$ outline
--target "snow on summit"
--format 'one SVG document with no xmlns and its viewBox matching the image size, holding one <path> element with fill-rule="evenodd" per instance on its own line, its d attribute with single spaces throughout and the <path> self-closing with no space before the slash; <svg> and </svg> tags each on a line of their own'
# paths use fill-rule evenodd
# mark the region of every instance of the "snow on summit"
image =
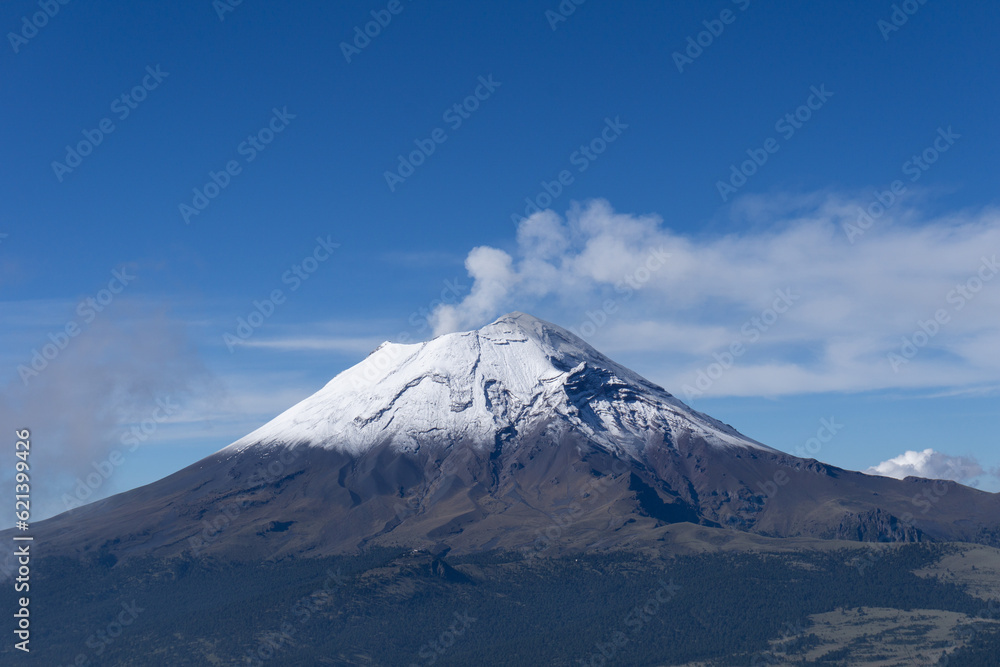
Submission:
<svg viewBox="0 0 1000 667">
<path fill-rule="evenodd" d="M 402 451 L 463 441 L 484 449 L 493 449 L 500 432 L 521 431 L 533 426 L 550 425 L 558 429 L 575 428 L 606 449 L 634 456 L 647 446 L 663 446 L 683 431 L 704 438 L 711 444 L 771 449 L 688 407 L 663 389 L 609 359 L 565 329 L 523 313 L 512 312 L 478 330 L 441 335 L 429 341 L 415 344 L 383 343 L 359 364 L 340 373 L 317 392 L 226 449 L 238 451 L 255 446 L 307 444 L 337 449 L 356 456 L 384 442 Z"/>
</svg>

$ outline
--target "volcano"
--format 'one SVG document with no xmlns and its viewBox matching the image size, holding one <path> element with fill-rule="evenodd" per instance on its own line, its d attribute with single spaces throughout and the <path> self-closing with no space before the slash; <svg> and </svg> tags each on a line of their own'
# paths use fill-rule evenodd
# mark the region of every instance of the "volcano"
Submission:
<svg viewBox="0 0 1000 667">
<path fill-rule="evenodd" d="M 154 483 L 64 513 L 33 526 L 35 538 L 50 555 L 120 559 L 185 555 L 230 560 L 352 554 L 371 546 L 404 547 L 436 553 L 511 550 L 530 555 L 588 550 L 657 547 L 679 523 L 769 536 L 888 542 L 959 541 L 1000 545 L 1000 497 L 948 481 L 870 476 L 783 453 L 691 408 L 660 387 L 605 356 L 563 328 L 515 311 L 476 331 L 447 334 L 419 344 L 383 343 L 359 364 L 337 375 L 325 387 L 253 432 L 203 460 Z"/>
</svg>

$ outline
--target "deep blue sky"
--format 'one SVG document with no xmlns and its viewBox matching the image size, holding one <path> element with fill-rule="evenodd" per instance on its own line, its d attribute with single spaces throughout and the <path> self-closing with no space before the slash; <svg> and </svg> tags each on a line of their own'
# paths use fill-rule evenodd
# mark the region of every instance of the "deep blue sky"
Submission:
<svg viewBox="0 0 1000 667">
<path fill-rule="evenodd" d="M 49 450 L 48 493 L 58 497 L 110 451 L 127 425 L 153 413 L 157 396 L 174 395 L 184 410 L 127 459 L 97 496 L 155 479 L 214 451 L 317 388 L 384 338 L 429 337 L 420 315 L 452 280 L 467 294 L 466 253 L 484 244 L 516 255 L 514 214 L 565 168 L 575 177 L 551 206 L 562 216 L 573 202 L 604 198 L 618 213 L 659 215 L 664 230 L 698 244 L 780 232 L 789 221 L 745 212 L 790 195 L 864 201 L 902 175 L 901 165 L 949 126 L 962 137 L 915 184 L 905 213 L 919 223 L 981 213 L 997 203 L 999 126 L 996 121 L 999 7 L 984 2 L 926 3 L 885 39 L 877 23 L 893 14 L 892 2 L 782 3 L 743 2 L 637 3 L 585 2 L 553 30 L 545 11 L 557 11 L 557 1 L 461 4 L 400 1 L 401 12 L 348 64 L 341 49 L 387 2 L 273 4 L 247 0 L 220 18 L 211 0 L 166 4 L 68 3 L 15 52 L 8 36 L 0 50 L 4 102 L 0 271 L 3 366 L 10 379 L 4 425 L 29 419 Z M 790 450 L 815 433 L 821 417 L 837 416 L 848 425 L 818 458 L 859 470 L 902 453 L 930 447 L 953 456 L 975 456 L 986 469 L 1000 464 L 995 433 L 997 375 L 952 382 L 910 374 L 908 381 L 864 383 L 839 391 L 782 390 L 701 399 L 696 406 L 773 445 Z M 76 315 L 79 301 L 98 292 L 123 265 L 138 276 L 38 377 L 22 383 L 16 369 Z M 585 290 L 538 297 L 513 295 L 496 310 L 521 309 L 570 327 L 601 296 Z M 221 337 L 276 287 L 289 298 L 250 340 L 276 346 L 227 349 Z M 781 144 L 733 201 L 723 202 L 715 184 L 771 136 Z M 650 340 L 642 352 L 597 338 L 605 352 L 666 385 L 672 379 Z M 220 195 L 186 225 L 178 208 L 232 159 L 242 168 Z M 448 137 L 414 173 L 391 192 L 383 174 L 439 127 Z M 106 117 L 116 128 L 60 182 L 51 166 Z M 341 245 L 294 293 L 281 276 L 313 251 L 318 235 Z M 735 19 L 680 73 L 672 56 L 726 9 Z M 791 138 L 782 138 L 774 124 L 822 85 L 833 94 Z M 570 161 L 575 150 L 600 134 L 608 117 L 628 126 L 582 174 Z M 276 107 L 295 117 L 251 163 L 237 147 L 268 124 Z M 477 90 L 479 76 L 501 84 L 456 129 L 441 114 Z M 122 120 L 111 103 L 141 83 L 150 66 L 169 74 Z M 22 32 L 22 18 L 40 12 L 37 3 L 15 0 L 0 8 L 2 32 Z M 708 294 L 702 304 L 716 322 L 736 332 L 746 313 Z M 620 323 L 661 316 L 664 299 L 628 305 Z M 800 340 L 785 347 L 786 362 L 816 343 Z"/>
</svg>

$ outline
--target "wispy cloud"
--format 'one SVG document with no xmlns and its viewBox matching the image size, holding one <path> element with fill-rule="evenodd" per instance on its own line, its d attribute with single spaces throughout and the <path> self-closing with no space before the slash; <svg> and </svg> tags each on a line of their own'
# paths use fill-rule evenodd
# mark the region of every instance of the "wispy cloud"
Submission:
<svg viewBox="0 0 1000 667">
<path fill-rule="evenodd" d="M 932 399 L 941 398 L 964 397 L 986 397 L 1000 394 L 1000 385 L 993 384 L 991 385 L 966 387 L 947 390 L 916 396 L 916 398 L 927 398 Z"/>
<path fill-rule="evenodd" d="M 736 221 L 746 221 L 744 231 L 704 237 L 677 233 L 657 215 L 618 214 L 603 199 L 573 205 L 564 217 L 550 211 L 539 212 L 520 223 L 516 247 L 509 251 L 486 246 L 471 249 L 465 261 L 474 283 L 462 302 L 437 308 L 432 318 L 437 333 L 478 326 L 507 310 L 525 310 L 572 328 L 609 354 L 645 351 L 644 369 L 669 388 L 693 382 L 698 371 L 735 343 L 746 344 L 745 351 L 705 395 L 763 395 L 901 388 L 956 388 L 1000 382 L 1000 320 L 1000 277 L 993 279 L 1000 246 L 1000 214 L 996 210 L 964 211 L 926 219 L 914 204 L 899 202 L 852 243 L 845 228 L 856 223 L 864 199 L 829 193 L 754 197 L 737 200 L 730 211 Z M 770 307 L 777 290 L 789 289 L 800 296 L 795 306 L 765 328 L 750 324 Z M 658 270 L 642 272 L 652 250 L 670 256 Z M 747 329 L 757 331 L 748 342 Z"/>
<path fill-rule="evenodd" d="M 383 341 L 370 337 L 291 337 L 265 340 L 251 340 L 241 341 L 238 345 L 245 347 L 269 349 L 283 351 L 332 351 L 346 353 L 368 353 Z"/>
<path fill-rule="evenodd" d="M 93 471 L 92 465 L 105 459 L 113 449 L 122 449 L 123 425 L 148 419 L 163 401 L 183 407 L 194 396 L 208 403 L 221 397 L 221 387 L 203 364 L 182 323 L 172 320 L 164 309 L 152 309 L 137 302 L 121 300 L 65 345 L 65 349 L 26 384 L 16 374 L 0 392 L 0 424 L 6 430 L 29 428 L 40 446 L 32 448 L 33 468 L 44 481 L 33 496 L 37 516 L 64 509 L 57 497 L 69 481 Z M 33 344 L 40 346 L 50 339 L 42 337 Z M 5 466 L 4 477 L 12 472 Z M 167 415 L 177 420 L 177 412 Z"/>
</svg>

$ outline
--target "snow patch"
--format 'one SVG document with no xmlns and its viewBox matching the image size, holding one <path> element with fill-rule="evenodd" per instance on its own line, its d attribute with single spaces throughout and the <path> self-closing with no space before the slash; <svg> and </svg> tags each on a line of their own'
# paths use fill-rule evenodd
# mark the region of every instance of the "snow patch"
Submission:
<svg viewBox="0 0 1000 667">
<path fill-rule="evenodd" d="M 446 334 L 418 344 L 383 343 L 359 364 L 337 375 L 324 388 L 223 450 L 237 452 L 253 447 L 279 447 L 304 442 L 357 455 L 387 441 L 400 451 L 463 440 L 487 450 L 494 447 L 496 433 L 511 426 L 520 429 L 559 419 L 587 434 L 592 441 L 615 452 L 637 457 L 645 447 L 673 440 L 681 433 L 696 435 L 715 445 L 774 450 L 742 435 L 730 427 L 690 408 L 660 387 L 611 360 L 565 329 L 515 311 L 476 331 Z"/>
</svg>

